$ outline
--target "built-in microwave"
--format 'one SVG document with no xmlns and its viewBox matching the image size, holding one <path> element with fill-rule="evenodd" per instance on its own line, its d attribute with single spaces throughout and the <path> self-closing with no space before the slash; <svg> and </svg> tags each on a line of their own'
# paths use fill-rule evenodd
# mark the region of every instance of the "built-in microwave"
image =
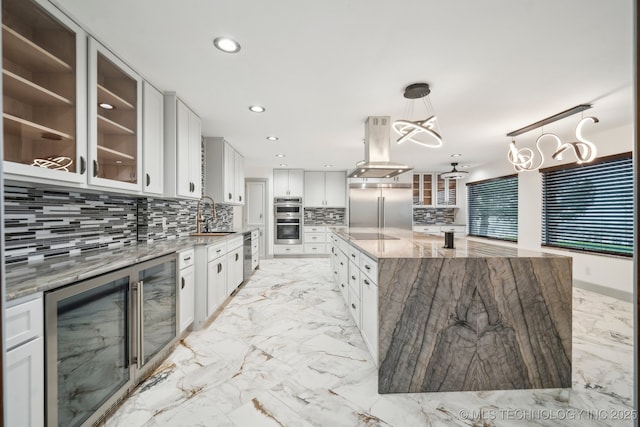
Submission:
<svg viewBox="0 0 640 427">
<path fill-rule="evenodd" d="M 303 215 L 302 210 L 302 199 L 298 197 L 278 197 L 274 199 L 274 244 L 302 244 L 302 238 L 301 233 L 302 231 L 302 219 Z"/>
</svg>

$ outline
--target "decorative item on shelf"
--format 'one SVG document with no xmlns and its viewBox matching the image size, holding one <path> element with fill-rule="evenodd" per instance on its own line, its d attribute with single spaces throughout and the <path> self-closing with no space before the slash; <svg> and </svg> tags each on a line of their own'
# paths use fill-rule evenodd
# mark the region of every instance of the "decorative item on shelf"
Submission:
<svg viewBox="0 0 640 427">
<path fill-rule="evenodd" d="M 430 93 L 430 89 L 428 83 L 415 83 L 405 87 L 404 96 L 408 101 L 404 116 L 407 119 L 396 120 L 393 124 L 393 129 L 401 136 L 397 140 L 398 145 L 408 140 L 419 145 L 431 148 L 437 148 L 443 145 L 441 134 L 434 129 L 437 123 L 433 106 L 428 96 Z M 424 105 L 426 110 L 426 119 L 410 120 L 413 114 L 414 104 L 416 99 L 422 99 Z"/>
<path fill-rule="evenodd" d="M 519 149 L 516 146 L 516 141 L 512 139 L 507 157 L 509 161 L 513 164 L 516 171 L 534 171 L 539 169 L 543 164 L 545 160 L 541 147 L 541 141 L 550 139 L 556 142 L 555 152 L 551 155 L 552 159 L 560 161 L 563 160 L 563 155 L 567 150 L 572 151 L 576 158 L 576 163 L 580 164 L 590 162 L 594 160 L 597 152 L 596 147 L 593 143 L 585 139 L 582 133 L 582 129 L 587 122 L 598 123 L 599 121 L 596 117 L 590 116 L 581 118 L 575 129 L 575 134 L 577 141 L 563 143 L 560 137 L 553 133 L 542 133 L 536 140 L 535 146 L 537 154 L 532 149 L 527 147 Z M 582 104 L 577 106 L 507 134 L 508 137 L 513 137 L 585 110 L 592 107 L 588 104 Z"/>
<path fill-rule="evenodd" d="M 467 171 L 458 171 L 455 167 L 459 164 L 454 162 L 455 163 L 451 163 L 453 169 L 449 172 L 439 174 L 439 177 L 445 179 L 460 179 L 466 177 L 468 173 Z"/>
<path fill-rule="evenodd" d="M 73 164 L 73 160 L 71 158 L 62 156 L 56 157 L 52 156 L 44 159 L 37 158 L 33 160 L 32 166 L 36 166 L 44 168 L 64 171 L 69 173 L 69 167 Z"/>
</svg>

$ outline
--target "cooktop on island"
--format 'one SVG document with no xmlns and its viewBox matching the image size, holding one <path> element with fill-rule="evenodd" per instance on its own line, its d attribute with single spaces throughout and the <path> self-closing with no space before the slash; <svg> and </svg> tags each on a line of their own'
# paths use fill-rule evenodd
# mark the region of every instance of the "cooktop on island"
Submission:
<svg viewBox="0 0 640 427">
<path fill-rule="evenodd" d="M 399 240 L 399 238 L 378 233 L 357 232 L 353 232 L 348 234 L 352 239 L 357 240 Z"/>
</svg>

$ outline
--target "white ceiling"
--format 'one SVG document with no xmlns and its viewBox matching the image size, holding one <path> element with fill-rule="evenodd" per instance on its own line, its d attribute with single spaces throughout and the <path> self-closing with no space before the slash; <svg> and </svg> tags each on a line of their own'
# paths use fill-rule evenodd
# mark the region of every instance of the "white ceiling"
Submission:
<svg viewBox="0 0 640 427">
<path fill-rule="evenodd" d="M 504 134 L 581 103 L 593 103 L 594 108 L 584 113 L 599 117 L 600 123 L 585 127 L 586 134 L 633 123 L 633 0 L 407 0 L 403 1 L 353 0 L 302 1 L 298 0 L 185 0 L 54 0 L 61 7 L 161 91 L 175 91 L 202 119 L 204 136 L 224 136 L 244 157 L 248 167 L 277 167 L 284 162 L 293 168 L 320 169 L 327 163 L 338 169 L 351 169 L 363 156 L 364 119 L 371 115 L 386 115 L 398 120 L 408 107 L 402 91 L 409 83 L 424 82 L 431 84 L 431 98 L 445 146 L 431 150 L 408 143 L 391 148 L 391 159 L 424 170 L 447 171 L 453 153 L 462 153 L 459 162 L 475 168 L 505 156 L 509 140 Z M 211 41 L 218 36 L 231 36 L 243 46 L 238 54 L 225 54 L 215 49 Z M 575 116 L 544 128 L 570 138 L 579 117 Z M 519 144 L 530 144 L 540 133 L 539 129 L 516 138 Z M 263 114 L 250 113 L 248 105 L 261 104 L 268 110 Z M 278 135 L 279 142 L 266 141 L 267 135 Z M 283 161 L 274 157 L 278 152 L 287 155 Z"/>
</svg>

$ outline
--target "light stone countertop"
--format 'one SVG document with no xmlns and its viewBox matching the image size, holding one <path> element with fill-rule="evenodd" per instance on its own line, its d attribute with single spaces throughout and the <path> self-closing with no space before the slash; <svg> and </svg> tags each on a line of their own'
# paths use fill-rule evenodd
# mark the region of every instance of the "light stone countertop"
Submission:
<svg viewBox="0 0 640 427">
<path fill-rule="evenodd" d="M 352 228 L 329 229 L 355 247 L 370 256 L 377 259 L 384 258 L 482 258 L 505 257 L 558 257 L 562 256 L 537 251 L 521 249 L 515 246 L 506 246 L 470 240 L 465 237 L 454 236 L 454 249 L 444 249 L 444 235 L 428 234 L 407 230 L 391 228 L 380 229 L 376 228 Z M 382 239 L 370 240 L 363 240 L 350 236 L 350 233 L 379 233 L 397 238 L 397 240 L 386 240 Z"/>
<path fill-rule="evenodd" d="M 223 236 L 191 237 L 181 237 L 176 239 L 155 241 L 147 243 L 141 242 L 135 245 L 118 247 L 111 249 L 99 249 L 85 252 L 75 256 L 59 256 L 39 261 L 6 265 L 5 273 L 7 301 L 26 296 L 33 293 L 47 291 L 156 258 L 200 245 L 207 245 L 239 236 L 256 228 L 256 227 L 234 230 L 234 234 Z"/>
</svg>

